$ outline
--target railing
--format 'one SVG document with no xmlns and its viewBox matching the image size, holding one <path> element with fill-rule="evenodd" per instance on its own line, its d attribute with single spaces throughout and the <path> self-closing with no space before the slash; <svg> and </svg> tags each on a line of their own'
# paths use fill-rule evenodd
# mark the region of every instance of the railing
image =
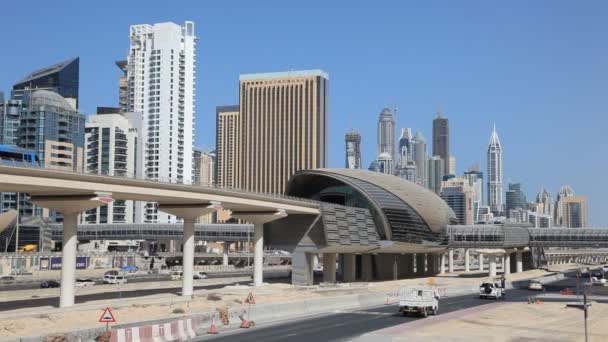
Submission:
<svg viewBox="0 0 608 342">
<path fill-rule="evenodd" d="M 91 173 L 75 171 L 66 171 L 64 167 L 43 166 L 39 163 L 26 162 L 13 160 L 2 160 L 0 164 L 4 166 L 19 168 L 48 170 L 55 172 L 74 174 L 105 177 L 133 179 L 141 181 L 177 185 L 191 186 L 232 193 L 238 195 L 248 194 L 252 195 L 291 201 L 310 204 L 318 205 L 320 201 L 281 194 L 246 190 L 238 188 L 226 186 L 222 186 L 215 184 L 210 185 L 196 184 L 190 180 L 179 180 L 176 178 L 161 177 L 147 178 L 143 178 L 139 175 L 128 173 L 119 176 L 110 174 L 107 172 Z"/>
</svg>

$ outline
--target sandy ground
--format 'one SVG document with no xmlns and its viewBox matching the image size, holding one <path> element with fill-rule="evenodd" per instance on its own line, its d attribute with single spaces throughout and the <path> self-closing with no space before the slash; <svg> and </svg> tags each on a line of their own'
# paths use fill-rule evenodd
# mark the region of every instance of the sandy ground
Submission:
<svg viewBox="0 0 608 342">
<path fill-rule="evenodd" d="M 502 303 L 487 310 L 463 315 L 447 320 L 443 320 L 438 315 L 435 323 L 422 325 L 418 328 L 415 323 L 406 325 L 401 333 L 395 336 L 377 335 L 378 340 L 403 341 L 452 341 L 456 342 L 473 341 L 498 342 L 525 341 L 545 341 L 549 342 L 574 341 L 584 341 L 584 323 L 582 310 L 571 308 L 566 308 L 565 303 L 550 303 L 536 304 L 514 303 Z M 589 335 L 589 341 L 608 341 L 608 304 L 593 303 L 589 311 L 588 327 Z M 451 334 L 446 332 L 456 332 Z"/>
<path fill-rule="evenodd" d="M 0 313 L 0 339 L 28 336 L 45 335 L 73 330 L 98 327 L 102 324 L 97 322 L 105 306 L 111 306 L 118 323 L 126 323 L 212 311 L 220 307 L 235 306 L 245 299 L 251 288 L 246 286 L 228 286 L 217 290 L 197 290 L 193 300 L 186 302 L 180 296 L 167 294 L 156 296 L 141 297 L 129 300 L 116 300 L 79 304 L 69 309 L 44 308 L 36 309 L 24 309 Z M 272 303 L 308 299 L 322 296 L 372 292 L 385 294 L 397 292 L 402 285 L 429 284 L 429 277 L 395 281 L 345 284 L 331 288 L 315 287 L 304 290 L 295 288 L 287 284 L 271 284 L 255 290 L 256 304 Z M 432 282 L 441 287 L 462 286 L 477 286 L 485 274 L 474 275 L 469 274 L 464 276 L 448 275 L 433 278 Z M 511 276 L 513 280 L 536 277 L 546 275 L 547 271 L 531 270 Z M 220 300 L 211 300 L 210 293 L 219 296 Z M 173 311 L 178 308 L 183 309 L 184 313 L 174 314 Z M 559 265 L 565 269 L 573 266 Z M 14 317 L 21 314 L 24 317 Z"/>
</svg>

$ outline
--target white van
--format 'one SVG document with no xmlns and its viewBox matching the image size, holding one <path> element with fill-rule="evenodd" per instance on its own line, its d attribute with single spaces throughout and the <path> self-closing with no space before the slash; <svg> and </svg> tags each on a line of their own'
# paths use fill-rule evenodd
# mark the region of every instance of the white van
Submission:
<svg viewBox="0 0 608 342">
<path fill-rule="evenodd" d="M 119 275 L 113 275 L 109 274 L 104 276 L 103 281 L 104 284 L 125 284 L 127 283 L 127 279 L 125 276 Z"/>
</svg>

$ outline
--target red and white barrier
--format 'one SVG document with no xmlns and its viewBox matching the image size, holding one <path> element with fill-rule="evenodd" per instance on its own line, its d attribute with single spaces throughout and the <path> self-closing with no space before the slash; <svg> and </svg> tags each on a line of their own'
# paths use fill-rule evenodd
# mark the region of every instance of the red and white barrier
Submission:
<svg viewBox="0 0 608 342">
<path fill-rule="evenodd" d="M 151 325 L 139 327 L 135 327 L 119 329 L 112 329 L 110 342 L 160 342 L 183 341 L 192 339 L 197 336 L 195 332 L 196 326 L 196 322 L 191 319 L 184 319 L 168 323 Z"/>
</svg>

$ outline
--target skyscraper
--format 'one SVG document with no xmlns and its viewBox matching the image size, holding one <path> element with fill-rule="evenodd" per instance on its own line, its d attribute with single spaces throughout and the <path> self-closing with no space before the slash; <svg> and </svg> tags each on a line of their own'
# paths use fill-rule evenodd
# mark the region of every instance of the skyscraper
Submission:
<svg viewBox="0 0 608 342">
<path fill-rule="evenodd" d="M 477 168 L 469 168 L 469 171 L 464 173 L 464 177 L 468 182 L 473 191 L 473 218 L 474 222 L 478 222 L 481 220 L 480 215 L 480 210 L 483 205 L 483 199 L 484 195 L 483 190 L 483 173 L 477 170 Z"/>
<path fill-rule="evenodd" d="M 565 217 L 566 215 L 566 208 L 564 202 L 565 199 L 569 197 L 574 197 L 574 190 L 568 185 L 563 185 L 559 190 L 557 194 L 557 200 L 555 203 L 555 218 L 554 222 L 556 226 L 566 226 L 566 221 Z"/>
<path fill-rule="evenodd" d="M 119 77 L 119 107 L 121 112 L 128 112 L 128 72 L 128 62 L 125 60 L 115 61 L 116 66 L 124 73 Z"/>
<path fill-rule="evenodd" d="M 458 224 L 463 225 L 472 225 L 474 222 L 473 201 L 474 193 L 473 189 L 469 186 L 469 181 L 464 178 L 452 178 L 443 182 L 440 195 L 443 200 L 452 208 L 458 220 Z"/>
<path fill-rule="evenodd" d="M 353 169 L 362 169 L 361 150 L 361 136 L 358 130 L 352 130 L 345 134 L 346 162 L 346 168 Z"/>
<path fill-rule="evenodd" d="M 231 105 L 229 106 L 220 106 L 216 107 L 216 125 L 217 123 L 216 134 L 216 182 L 219 186 L 228 187 L 235 187 L 235 163 L 237 131 L 239 120 L 239 105 Z"/>
<path fill-rule="evenodd" d="M 443 180 L 445 162 L 438 156 L 433 156 L 428 158 L 428 188 L 439 196 L 441 192 L 441 188 Z"/>
<path fill-rule="evenodd" d="M 456 158 L 454 155 L 450 155 L 448 165 L 449 163 L 447 174 L 454 175 L 456 175 Z"/>
<path fill-rule="evenodd" d="M 450 146 L 449 143 L 449 120 L 443 116 L 440 110 L 436 117 L 433 121 L 433 138 L 432 155 L 440 157 L 443 160 L 444 164 L 443 170 L 446 175 L 449 171 Z"/>
<path fill-rule="evenodd" d="M 503 186 L 502 163 L 502 146 L 494 125 L 487 152 L 488 196 L 488 205 L 495 216 L 500 216 L 504 212 L 503 197 Z"/>
<path fill-rule="evenodd" d="M 587 227 L 587 202 L 586 197 L 582 196 L 572 196 L 563 198 L 559 202 L 558 206 L 560 206 L 563 216 L 560 220 L 559 225 L 564 227 L 573 228 L 580 228 Z"/>
<path fill-rule="evenodd" d="M 138 142 L 142 140 L 141 133 L 133 126 L 128 117 L 117 113 L 113 114 L 94 115 L 89 117 L 89 121 L 85 126 L 85 172 L 103 175 L 133 177 L 136 173 L 138 155 L 137 150 Z M 83 216 L 83 222 L 92 224 L 113 223 L 140 223 L 141 219 L 135 220 L 133 201 L 117 200 L 104 206 L 87 211 Z"/>
<path fill-rule="evenodd" d="M 307 70 L 260 74 L 240 75 L 240 114 L 237 135 L 235 164 L 236 176 L 236 187 L 246 190 L 273 193 L 283 193 L 291 175 L 300 170 L 325 167 L 327 163 L 327 129 L 328 75 L 320 70 Z"/>
<path fill-rule="evenodd" d="M 411 128 L 403 128 L 399 140 L 398 146 L 399 162 L 400 166 L 405 167 L 407 163 L 413 160 L 412 146 L 413 146 Z"/>
<path fill-rule="evenodd" d="M 545 188 L 541 188 L 539 192 L 536 197 L 536 202 L 540 204 L 541 204 L 541 209 L 539 213 L 545 215 L 551 215 L 551 218 L 554 214 L 553 205 L 553 200 L 551 194 Z"/>
<path fill-rule="evenodd" d="M 394 162 L 392 158 L 388 152 L 383 152 L 378 156 L 377 161 L 379 168 L 379 172 L 392 175 L 394 172 Z"/>
<path fill-rule="evenodd" d="M 528 206 L 525 194 L 521 189 L 521 183 L 508 183 L 508 189 L 506 193 L 506 212 L 509 218 L 511 218 L 511 211 L 517 209 L 527 210 Z"/>
<path fill-rule="evenodd" d="M 167 180 L 179 183 L 192 181 L 192 161 L 194 133 L 195 87 L 195 47 L 197 39 L 195 35 L 193 22 L 187 21 L 183 26 L 172 23 L 167 23 L 134 25 L 130 27 L 130 47 L 127 62 L 128 94 L 128 111 L 143 113 L 143 130 L 145 137 L 146 178 Z M 157 211 L 157 205 L 149 202 L 146 207 L 146 222 L 155 223 L 169 223 L 177 221 L 174 216 Z"/>
<path fill-rule="evenodd" d="M 77 110 L 79 105 L 79 59 L 78 57 L 53 65 L 37 70 L 33 72 L 20 81 L 14 84 L 11 97 L 14 100 L 22 100 L 25 95 L 36 89 L 52 91 L 62 96 L 73 108 Z"/>
<path fill-rule="evenodd" d="M 417 131 L 411 143 L 412 147 L 412 159 L 415 163 L 416 171 L 417 183 L 425 187 L 428 187 L 427 157 L 427 143 L 421 132 Z"/>
<path fill-rule="evenodd" d="M 395 123 L 393 114 L 388 107 L 385 107 L 380 114 L 378 121 L 378 139 L 377 156 L 379 156 L 383 153 L 388 153 L 393 161 L 395 160 Z"/>
</svg>

